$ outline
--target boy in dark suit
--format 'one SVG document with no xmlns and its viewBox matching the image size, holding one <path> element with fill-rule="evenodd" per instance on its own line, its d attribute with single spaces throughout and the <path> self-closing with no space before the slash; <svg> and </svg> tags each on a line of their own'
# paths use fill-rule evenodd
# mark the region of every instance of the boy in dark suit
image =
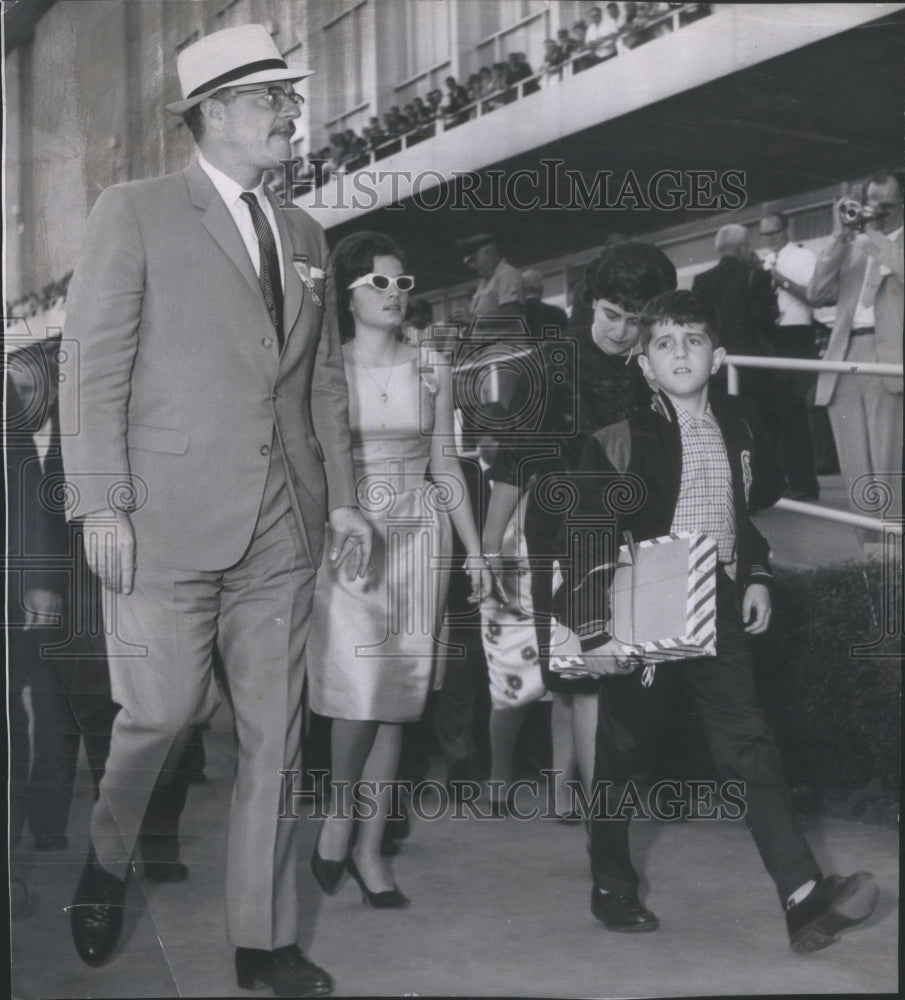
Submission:
<svg viewBox="0 0 905 1000">
<path fill-rule="evenodd" d="M 873 910 L 880 890 L 870 873 L 823 877 L 795 819 L 774 740 L 756 703 L 750 655 L 744 638 L 767 630 L 771 612 L 769 548 L 749 518 L 760 451 L 755 422 L 745 419 L 739 400 L 709 400 L 709 382 L 725 358 L 713 309 L 704 298 L 685 290 L 659 294 L 644 309 L 641 319 L 644 353 L 639 359 L 646 378 L 660 388 L 649 407 L 627 421 L 599 430 L 586 445 L 577 484 L 579 497 L 574 523 L 585 522 L 585 530 L 570 529 L 571 581 L 566 619 L 579 640 L 586 669 L 611 676 L 601 688 L 594 779 L 607 789 L 605 814 L 591 821 L 592 914 L 613 931 L 653 931 L 659 920 L 637 900 L 639 878 L 629 859 L 628 818 L 615 808 L 637 767 L 651 718 L 664 705 L 662 673 L 679 670 L 693 693 L 719 778 L 743 783 L 746 819 L 785 908 L 792 949 L 802 953 L 830 945 L 839 931 L 865 920 Z M 613 542 L 629 529 L 637 542 L 679 531 L 700 531 L 717 544 L 716 654 L 660 668 L 651 684 L 649 671 L 634 671 L 599 613 L 606 606 L 606 572 L 595 572 L 587 557 L 589 532 L 600 533 L 603 490 L 613 487 L 614 479 L 635 492 L 636 504 L 622 503 L 612 526 Z M 775 502 L 760 492 L 759 502 Z"/>
</svg>

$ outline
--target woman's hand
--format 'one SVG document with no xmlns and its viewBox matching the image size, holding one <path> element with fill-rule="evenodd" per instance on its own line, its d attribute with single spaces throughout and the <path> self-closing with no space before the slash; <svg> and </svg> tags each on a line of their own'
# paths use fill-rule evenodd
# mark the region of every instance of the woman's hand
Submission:
<svg viewBox="0 0 905 1000">
<path fill-rule="evenodd" d="M 471 593 L 468 598 L 468 603 L 479 604 L 486 598 L 492 595 L 493 585 L 493 580 L 491 572 L 484 557 L 479 554 L 470 554 L 465 558 L 464 567 L 468 575 L 471 588 Z"/>
<path fill-rule="evenodd" d="M 495 600 L 502 606 L 509 606 L 512 596 L 506 590 L 503 584 L 503 576 L 504 564 L 502 555 L 498 550 L 488 553 L 484 553 L 483 558 L 490 575 L 490 590 L 487 595 Z"/>
</svg>

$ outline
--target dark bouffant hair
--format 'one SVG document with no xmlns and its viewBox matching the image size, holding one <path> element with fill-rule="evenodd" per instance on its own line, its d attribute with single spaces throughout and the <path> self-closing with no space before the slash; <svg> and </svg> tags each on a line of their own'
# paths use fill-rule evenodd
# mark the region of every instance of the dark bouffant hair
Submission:
<svg viewBox="0 0 905 1000">
<path fill-rule="evenodd" d="M 395 257 L 406 268 L 405 255 L 396 242 L 389 237 L 373 231 L 364 231 L 343 237 L 332 252 L 335 277 L 338 315 L 341 340 L 346 342 L 354 338 L 354 320 L 350 311 L 351 294 L 348 286 L 358 278 L 374 271 L 374 259 L 379 256 Z"/>
<path fill-rule="evenodd" d="M 586 291 L 585 298 L 589 302 L 599 299 L 605 299 L 632 312 L 640 311 L 649 300 L 659 294 L 676 288 L 677 278 L 675 266 L 661 250 L 653 245 L 633 242 L 624 242 L 603 249 L 597 258 L 588 265 L 585 274 Z"/>
<path fill-rule="evenodd" d="M 673 290 L 658 295 L 647 303 L 640 315 L 641 343 L 646 352 L 650 343 L 654 326 L 661 324 L 670 323 L 682 326 L 697 324 L 701 325 L 710 338 L 714 349 L 720 346 L 720 335 L 717 315 L 711 303 L 699 294 L 686 290 Z"/>
</svg>

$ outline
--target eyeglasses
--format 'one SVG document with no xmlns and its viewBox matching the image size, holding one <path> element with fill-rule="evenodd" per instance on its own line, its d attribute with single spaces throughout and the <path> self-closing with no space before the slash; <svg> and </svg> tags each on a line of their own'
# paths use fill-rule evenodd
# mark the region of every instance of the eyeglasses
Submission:
<svg viewBox="0 0 905 1000">
<path fill-rule="evenodd" d="M 285 103 L 292 103 L 296 108 L 300 108 L 305 102 L 304 96 L 291 90 L 287 91 L 278 86 L 273 86 L 244 89 L 230 88 L 235 95 L 262 95 L 272 111 L 281 110 Z"/>
<path fill-rule="evenodd" d="M 392 286 L 401 292 L 407 292 L 413 290 L 415 283 L 414 277 L 410 275 L 401 275 L 394 277 L 384 274 L 371 272 L 358 278 L 348 286 L 349 290 L 366 285 L 369 285 L 379 290 L 385 291 Z"/>
<path fill-rule="evenodd" d="M 781 234 L 785 231 L 782 229 L 777 230 L 769 231 L 761 231 L 760 234 L 761 237 L 769 237 Z"/>
</svg>

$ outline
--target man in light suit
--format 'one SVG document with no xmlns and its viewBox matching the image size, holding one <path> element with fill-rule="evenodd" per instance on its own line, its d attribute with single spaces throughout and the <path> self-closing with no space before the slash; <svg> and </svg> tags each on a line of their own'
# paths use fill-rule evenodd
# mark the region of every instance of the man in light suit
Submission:
<svg viewBox="0 0 905 1000">
<path fill-rule="evenodd" d="M 836 320 L 823 360 L 903 364 L 903 289 L 905 285 L 905 261 L 903 257 L 903 195 L 905 191 L 905 171 L 884 169 L 873 175 L 864 186 L 863 202 L 874 214 L 859 233 L 857 226 L 845 225 L 840 210 L 844 198 L 834 206 L 834 223 L 831 239 L 819 258 L 807 293 L 814 306 L 836 303 Z M 817 378 L 816 405 L 827 405 L 845 486 L 856 509 L 851 491 L 859 476 L 875 474 L 893 489 L 893 501 L 887 513 L 902 513 L 903 378 L 822 373 Z"/>
<path fill-rule="evenodd" d="M 332 979 L 298 950 L 295 869 L 297 821 L 280 819 L 283 769 L 299 769 L 303 650 L 329 510 L 330 558 L 352 575 L 364 574 L 370 555 L 370 529 L 355 507 L 345 380 L 336 319 L 332 272 L 322 229 L 298 208 L 280 208 L 262 182 L 263 173 L 291 156 L 290 141 L 302 99 L 291 86 L 309 73 L 288 67 L 263 25 L 249 25 L 216 32 L 182 51 L 177 62 L 183 98 L 167 107 L 184 118 L 199 147 L 200 158 L 181 174 L 113 186 L 102 193 L 88 220 L 82 259 L 69 291 L 66 333 L 79 344 L 80 378 L 63 389 L 78 393 L 79 433 L 64 440 L 64 462 L 71 501 L 69 517 L 84 520 L 87 560 L 117 598 L 107 628 L 112 690 L 121 710 L 116 718 L 107 768 L 91 821 L 91 851 L 70 912 L 74 940 L 81 958 L 95 966 L 112 954 L 121 929 L 125 875 L 156 775 L 181 749 L 187 728 L 212 710 L 211 655 L 215 640 L 222 654 L 238 733 L 238 762 L 229 818 L 226 891 L 227 923 L 240 987 L 268 982 L 277 995 L 321 995 L 333 989 Z"/>
</svg>

